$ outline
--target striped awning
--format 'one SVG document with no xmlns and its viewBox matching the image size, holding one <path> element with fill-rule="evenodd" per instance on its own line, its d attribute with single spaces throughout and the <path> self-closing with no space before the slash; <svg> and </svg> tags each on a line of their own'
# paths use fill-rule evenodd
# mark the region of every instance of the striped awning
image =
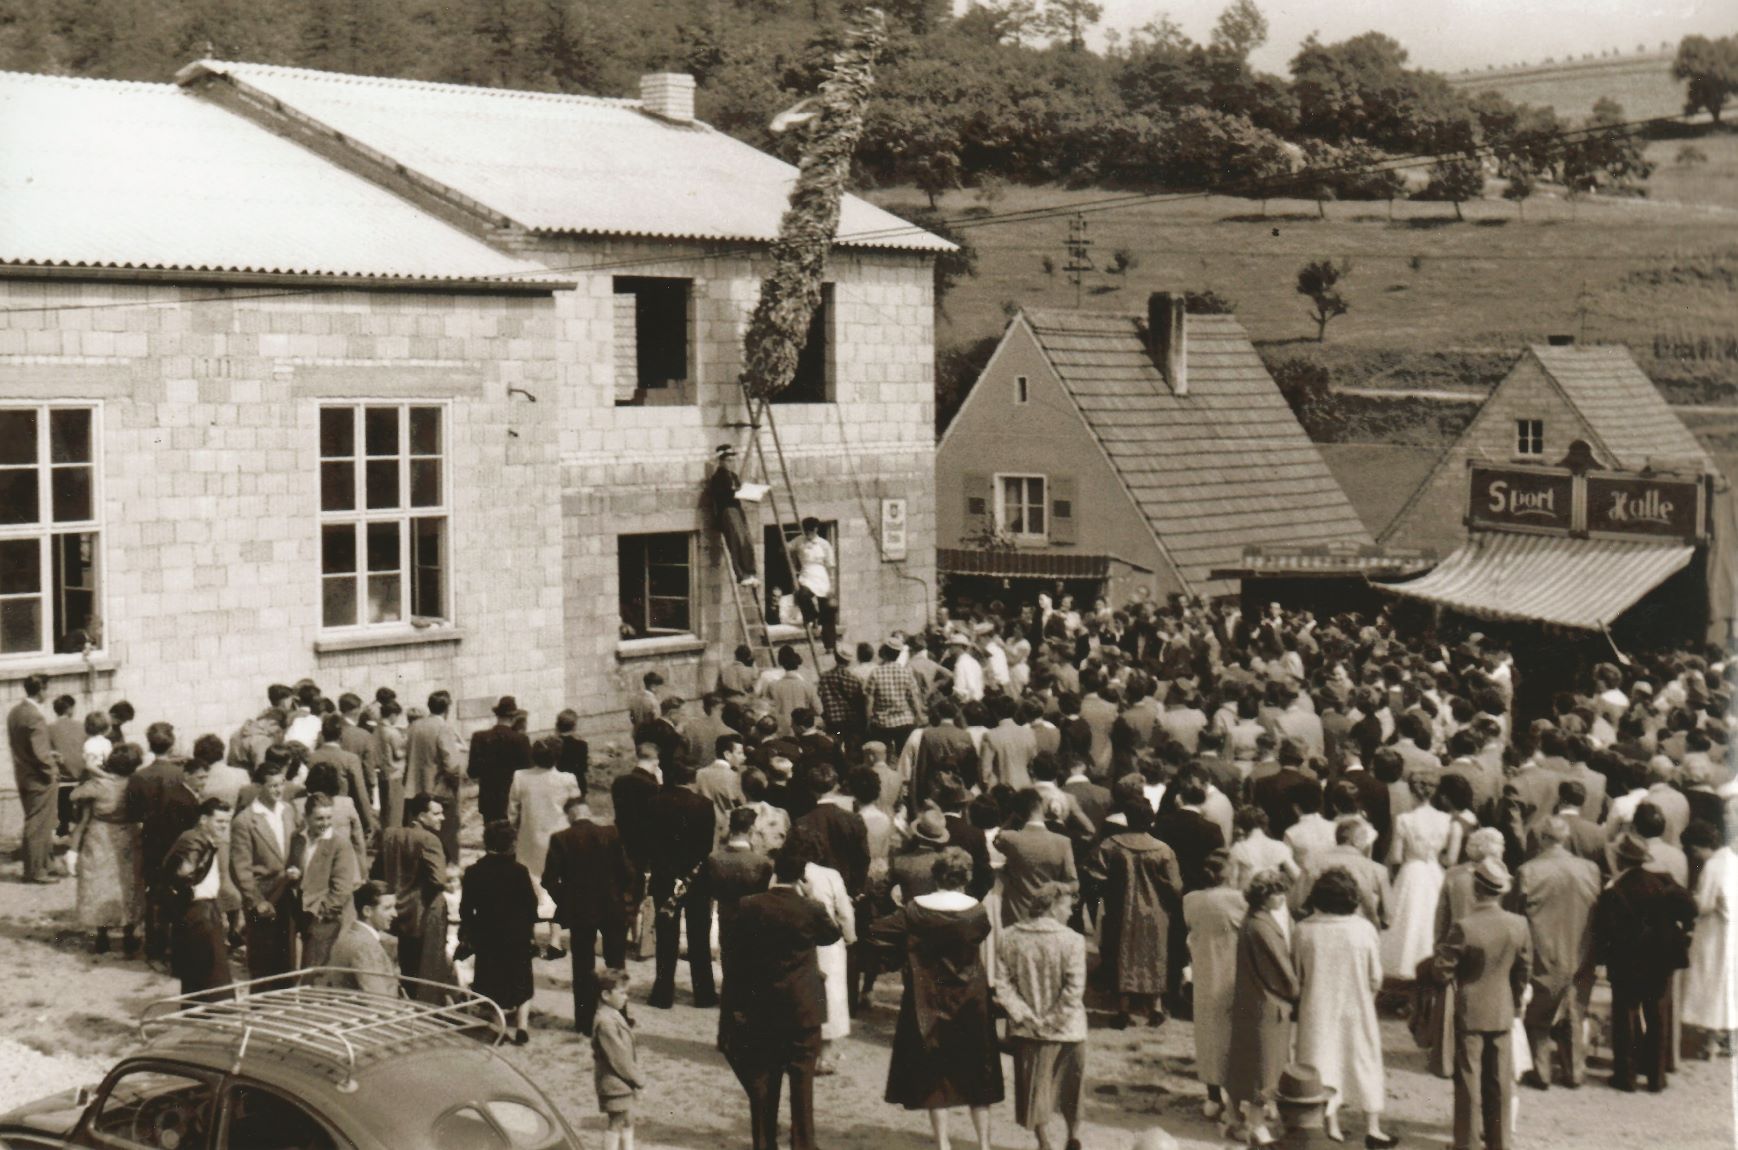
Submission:
<svg viewBox="0 0 1738 1150">
<path fill-rule="evenodd" d="M 1597 631 L 1609 625 L 1648 593 L 1690 562 L 1695 548 L 1681 544 L 1636 542 L 1491 532 L 1477 533 L 1432 571 L 1410 582 L 1379 585 L 1393 594 L 1434 602 L 1462 613 L 1483 618 L 1540 622 L 1567 628 Z"/>
<path fill-rule="evenodd" d="M 1085 554 L 1039 550 L 938 548 L 937 564 L 940 571 L 951 575 L 984 576 L 1002 578 L 1035 578 L 1073 580 L 1103 580 L 1109 577 L 1110 556 L 1101 554 Z"/>
</svg>

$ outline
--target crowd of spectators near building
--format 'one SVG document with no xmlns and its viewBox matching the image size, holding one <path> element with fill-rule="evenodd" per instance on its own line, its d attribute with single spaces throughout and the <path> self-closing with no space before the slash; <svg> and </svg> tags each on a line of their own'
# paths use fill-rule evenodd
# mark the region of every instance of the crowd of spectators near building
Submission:
<svg viewBox="0 0 1738 1150">
<path fill-rule="evenodd" d="M 843 1039 L 884 973 L 903 980 L 884 1097 L 930 1115 L 938 1146 L 949 1146 L 948 1112 L 964 1108 L 985 1150 L 1010 1048 L 1016 1119 L 1043 1147 L 1078 1148 L 1091 1001 L 1099 1025 L 1121 1029 L 1191 1016 L 1203 1111 L 1231 1136 L 1267 1145 L 1278 1121 L 1318 1123 L 1337 1141 L 1344 1111 L 1361 1115 L 1367 1147 L 1389 1147 L 1379 1009 L 1404 1013 L 1435 1074 L 1452 1080 L 1453 1146 L 1506 1147 L 1520 1118 L 1515 1085 L 1581 1087 L 1594 1041 L 1611 1049 L 1611 1087 L 1663 1091 L 1680 1058 L 1728 1056 L 1738 1019 L 1738 808 L 1726 727 L 1736 665 L 1714 651 L 1618 651 L 1553 697 L 1549 716 L 1516 715 L 1517 665 L 1506 643 L 1470 630 L 1439 634 L 1372 617 L 1136 599 L 1079 612 L 1061 592 L 1020 608 L 946 613 L 922 632 L 840 650 L 817 670 L 788 645 L 769 668 L 744 646 L 701 700 L 679 699 L 652 673 L 629 704 L 634 762 L 593 764 L 570 711 L 543 737 L 509 696 L 489 726 L 463 739 L 442 690 L 408 714 L 391 690 L 328 699 L 314 683 L 270 687 L 267 708 L 225 738 L 202 734 L 184 758 L 176 730 L 157 721 L 135 742 L 126 703 L 84 715 L 31 678 L 7 723 L 27 816 L 25 878 L 76 874 L 79 917 L 95 946 L 170 964 L 188 994 L 227 995 L 234 961 L 255 978 L 309 968 L 357 989 L 435 997 L 462 983 L 499 1004 L 516 1041 L 527 1042 L 535 956 L 572 958 L 574 1027 L 597 1037 L 599 1098 L 616 1144 L 632 1145 L 631 1100 L 643 1086 L 633 1057 L 625 970 L 629 953 L 654 959 L 645 1007 L 673 1005 L 684 942 L 694 1005 L 719 1011 L 717 1042 L 748 1096 L 755 1150 L 775 1147 L 782 1083 L 789 1080 L 793 1150 L 814 1147 L 813 1079 L 836 1070 Z M 458 834 L 474 802 L 484 853 L 464 866 Z M 1601 977 L 1610 989 L 1603 1027 L 1593 1004 Z"/>
</svg>

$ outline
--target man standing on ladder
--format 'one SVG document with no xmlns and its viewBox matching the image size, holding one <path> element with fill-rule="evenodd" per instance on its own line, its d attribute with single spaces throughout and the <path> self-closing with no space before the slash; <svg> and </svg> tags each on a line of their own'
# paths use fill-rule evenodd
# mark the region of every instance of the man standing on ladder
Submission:
<svg viewBox="0 0 1738 1150">
<path fill-rule="evenodd" d="M 726 443 L 716 450 L 716 466 L 707 483 L 707 491 L 716 526 L 722 535 L 732 561 L 737 581 L 744 587 L 759 586 L 753 543 L 741 505 L 739 493 L 743 487 L 735 471 L 736 449 Z"/>
<path fill-rule="evenodd" d="M 810 515 L 802 520 L 803 534 L 791 543 L 789 549 L 796 575 L 795 599 L 806 627 L 820 624 L 822 648 L 831 653 L 836 645 L 836 610 L 832 601 L 833 573 L 836 566 L 835 554 L 831 543 L 820 535 L 820 522 Z"/>
</svg>

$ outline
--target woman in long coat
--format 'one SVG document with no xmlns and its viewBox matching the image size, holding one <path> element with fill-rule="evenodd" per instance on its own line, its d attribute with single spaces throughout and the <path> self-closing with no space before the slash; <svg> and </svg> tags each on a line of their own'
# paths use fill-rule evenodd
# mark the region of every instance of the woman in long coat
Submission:
<svg viewBox="0 0 1738 1150">
<path fill-rule="evenodd" d="M 1189 893 L 1183 898 L 1183 917 L 1188 930 L 1187 941 L 1193 975 L 1193 1031 L 1196 1054 L 1196 1075 L 1207 1088 L 1208 1098 L 1202 1113 L 1210 1121 L 1224 1114 L 1223 1088 L 1228 1077 L 1231 1027 L 1230 1020 L 1234 996 L 1238 940 L 1247 909 L 1243 891 L 1231 883 L 1232 867 L 1228 852 L 1222 849 L 1211 852 L 1206 861 L 1206 875 L 1219 884 Z"/>
<path fill-rule="evenodd" d="M 948 1109 L 969 1106 L 980 1150 L 990 1150 L 990 1107 L 1004 1099 L 1004 1085 L 996 1033 L 990 1010 L 990 994 L 980 947 L 991 931 L 990 919 L 982 904 L 965 892 L 973 871 L 969 854 L 951 846 L 937 854 L 932 873 L 938 889 L 910 900 L 899 912 L 876 921 L 869 932 L 876 946 L 903 960 L 904 989 L 891 1055 L 885 1099 L 909 1110 L 928 1109 L 938 1148 L 947 1146 Z"/>
<path fill-rule="evenodd" d="M 523 1046 L 529 1039 L 527 1028 L 529 1002 L 534 993 L 531 955 L 538 905 L 528 870 L 514 858 L 516 836 L 511 823 L 501 819 L 487 824 L 484 837 L 485 855 L 464 872 L 460 912 L 460 943 L 475 954 L 476 968 L 472 991 L 489 998 L 514 1018 L 514 1042 Z"/>
<path fill-rule="evenodd" d="M 1286 902 L 1289 885 L 1281 872 L 1267 869 L 1254 876 L 1244 894 L 1248 911 L 1239 935 L 1231 1018 L 1231 1036 L 1226 1091 L 1232 1104 L 1229 1124 L 1235 1124 L 1237 1114 L 1242 1113 L 1250 1143 L 1259 1147 L 1275 1141 L 1267 1126 L 1263 1106 L 1273 1098 L 1281 1074 L 1291 1059 L 1291 1015 L 1300 991 L 1291 955 L 1292 927 Z"/>
<path fill-rule="evenodd" d="M 1047 1125 L 1057 1113 L 1065 1120 L 1067 1146 L 1077 1147 L 1086 1058 L 1087 1021 L 1083 998 L 1086 972 L 1085 939 L 1066 925 L 1072 909 L 1073 889 L 1064 883 L 1049 882 L 1032 892 L 1031 903 L 1036 916 L 1010 925 L 1002 932 L 995 994 L 1006 1015 L 1015 1073 L 1016 1121 L 1035 1133 L 1040 1150 L 1053 1148 Z"/>
<path fill-rule="evenodd" d="M 1723 1046 L 1729 1046 L 1730 1032 L 1738 1028 L 1738 856 L 1730 846 L 1720 844 L 1720 833 L 1711 823 L 1695 822 L 1683 834 L 1682 843 L 1692 857 L 1704 857 L 1694 889 L 1698 913 L 1690 951 L 1690 965 L 1684 977 L 1681 1013 L 1683 1024 L 1701 1029 Z M 81 895 L 83 866 L 81 859 Z"/>
<path fill-rule="evenodd" d="M 1338 866 L 1323 873 L 1313 887 L 1310 900 L 1314 913 L 1296 926 L 1296 971 L 1300 984 L 1297 1036 L 1297 1062 L 1317 1068 L 1323 1085 L 1334 1090 L 1325 1107 L 1324 1128 L 1333 1141 L 1344 1141 L 1337 1112 L 1347 1104 L 1366 1114 L 1368 1147 L 1391 1145 L 1379 1126 L 1385 1099 L 1384 1071 L 1375 996 L 1383 984 L 1382 943 L 1375 927 L 1360 912 L 1360 889 L 1350 873 Z"/>
<path fill-rule="evenodd" d="M 70 800 L 82 814 L 73 836 L 78 861 L 77 909 L 80 925 L 94 931 L 93 950 L 99 954 L 109 951 L 109 930 L 122 929 L 123 952 L 130 958 L 137 950 L 136 926 L 143 920 L 143 880 L 141 866 L 140 825 L 126 820 L 125 793 L 129 776 L 142 764 L 142 754 L 137 744 L 124 744 L 109 754 L 99 770 L 83 779 L 72 791 Z"/>
<path fill-rule="evenodd" d="M 1166 988 L 1170 927 L 1173 916 L 1179 912 L 1183 889 L 1178 860 L 1170 847 L 1147 832 L 1152 822 L 1152 809 L 1143 798 L 1126 803 L 1121 810 L 1128 822 L 1127 829 L 1106 837 L 1095 850 L 1087 866 L 1087 874 L 1097 882 L 1101 890 L 1103 923 L 1100 940 L 1100 976 L 1106 989 L 1120 996 L 1120 1012 L 1112 1025 L 1120 1029 L 1129 1025 L 1132 1010 L 1144 1005 L 1154 1026 L 1164 1020 L 1159 1001 Z"/>
</svg>

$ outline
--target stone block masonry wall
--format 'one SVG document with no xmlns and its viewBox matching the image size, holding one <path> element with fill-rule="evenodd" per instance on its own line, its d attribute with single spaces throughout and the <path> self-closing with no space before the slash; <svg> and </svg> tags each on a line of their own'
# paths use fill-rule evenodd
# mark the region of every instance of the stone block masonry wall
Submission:
<svg viewBox="0 0 1738 1150">
<path fill-rule="evenodd" d="M 626 740 L 625 699 L 647 669 L 658 669 L 676 691 L 690 698 L 714 684 L 718 665 L 743 638 L 725 578 L 726 564 L 701 508 L 701 491 L 716 445 L 730 441 L 745 451 L 749 434 L 731 425 L 747 418 L 738 385 L 743 337 L 766 267 L 763 256 L 714 254 L 696 243 L 544 240 L 523 245 L 521 253 L 580 280 L 580 289 L 557 300 L 576 359 L 562 364 L 561 455 L 568 654 L 566 688 L 589 733 Z M 834 252 L 827 278 L 833 285 L 830 370 L 832 403 L 774 406 L 800 512 L 839 524 L 840 612 L 850 643 L 924 625 L 934 596 L 933 301 L 930 259 L 916 254 Z M 693 280 L 691 362 L 697 400 L 690 406 L 615 407 L 614 279 L 617 275 L 682 277 Z M 684 643 L 620 643 L 616 538 L 623 533 L 697 532 L 694 640 Z M 878 549 L 881 498 L 905 498 L 908 506 L 907 561 L 885 564 Z M 746 451 L 740 469 L 749 480 L 763 477 Z M 775 481 L 774 498 L 785 499 L 783 484 Z"/>
<path fill-rule="evenodd" d="M 50 692 L 81 695 L 81 709 L 127 697 L 145 721 L 174 721 L 186 747 L 203 731 L 228 732 L 263 706 L 266 685 L 310 676 L 331 693 L 392 685 L 408 703 L 445 686 L 468 717 L 501 694 L 514 693 L 542 727 L 564 703 L 560 365 L 583 357 L 554 297 L 158 286 L 0 279 L 0 399 L 97 402 L 100 406 L 101 609 L 107 641 L 96 670 L 86 673 L 76 657 L 0 659 L 0 686 L 10 697 L 30 671 L 52 669 Z M 322 400 L 445 401 L 452 631 L 404 629 L 387 644 L 336 649 L 321 640 L 319 410 Z"/>
</svg>

